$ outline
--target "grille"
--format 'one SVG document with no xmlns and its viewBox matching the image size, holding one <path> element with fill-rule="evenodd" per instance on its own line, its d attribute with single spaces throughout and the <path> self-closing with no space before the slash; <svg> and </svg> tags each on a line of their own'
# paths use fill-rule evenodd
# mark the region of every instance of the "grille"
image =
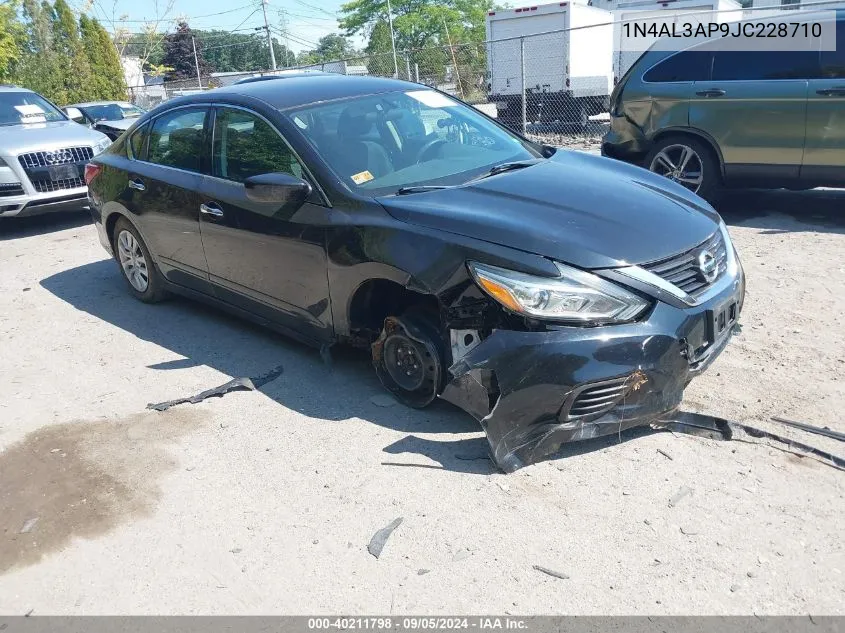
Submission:
<svg viewBox="0 0 845 633">
<path fill-rule="evenodd" d="M 58 190 L 71 189 L 85 186 L 84 180 L 81 178 L 74 178 L 68 179 L 54 181 L 48 180 L 38 180 L 32 181 L 34 188 L 40 193 L 52 192 Z"/>
<path fill-rule="evenodd" d="M 644 265 L 643 268 L 659 276 L 694 297 L 699 295 L 706 290 L 727 271 L 727 252 L 721 231 L 717 231 L 714 235 L 698 246 L 682 254 Z M 714 256 L 717 273 L 715 278 L 710 281 L 707 280 L 699 267 L 699 255 L 707 250 Z"/>
<path fill-rule="evenodd" d="M 56 165 L 72 163 L 77 163 L 90 160 L 93 156 L 93 151 L 91 147 L 74 147 L 45 151 L 32 152 L 19 155 L 18 159 L 24 169 L 29 169 L 51 165 Z"/>
<path fill-rule="evenodd" d="M 5 197 L 23 195 L 24 193 L 21 183 L 6 183 L 0 184 L 0 197 L 7 196 Z"/>
<path fill-rule="evenodd" d="M 566 414 L 566 420 L 574 420 L 588 416 L 597 417 L 612 409 L 626 394 L 633 382 L 629 382 L 629 376 L 590 384 L 582 388 L 569 398 L 571 403 Z"/>
</svg>

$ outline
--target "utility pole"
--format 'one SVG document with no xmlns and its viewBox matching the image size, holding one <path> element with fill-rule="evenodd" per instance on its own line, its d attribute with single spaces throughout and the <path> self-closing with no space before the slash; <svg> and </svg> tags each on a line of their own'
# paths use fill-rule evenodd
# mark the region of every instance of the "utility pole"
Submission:
<svg viewBox="0 0 845 633">
<path fill-rule="evenodd" d="M 262 0 L 262 7 L 265 25 L 265 29 L 267 37 L 268 46 L 270 53 L 271 67 L 274 71 L 277 69 L 275 55 L 273 47 L 272 38 L 271 32 L 269 26 L 266 9 L 266 5 L 268 4 L 268 0 Z"/>
<path fill-rule="evenodd" d="M 285 54 L 285 59 L 282 66 L 286 67 L 290 65 L 288 62 L 290 53 L 291 53 L 290 43 L 288 35 L 288 24 L 286 12 L 283 8 L 280 11 L 280 15 L 282 22 L 282 30 L 285 41 L 285 45 L 286 49 Z"/>
<path fill-rule="evenodd" d="M 464 98 L 462 89 L 458 67 L 456 60 L 454 49 L 452 45 L 451 39 L 448 28 L 444 17 L 443 23 L 450 49 L 456 80 L 457 86 L 462 100 Z"/>
<path fill-rule="evenodd" d="M 195 65 L 197 76 L 198 85 L 201 90 L 202 88 L 202 83 L 199 64 L 198 62 L 198 58 L 194 36 L 192 34 L 192 44 L 194 57 L 195 61 Z"/>
<path fill-rule="evenodd" d="M 392 10 L 390 0 L 387 0 L 388 19 L 391 38 L 392 52 L 393 56 L 394 68 L 394 78 L 398 78 L 398 64 L 397 57 L 393 24 L 392 15 Z"/>
</svg>

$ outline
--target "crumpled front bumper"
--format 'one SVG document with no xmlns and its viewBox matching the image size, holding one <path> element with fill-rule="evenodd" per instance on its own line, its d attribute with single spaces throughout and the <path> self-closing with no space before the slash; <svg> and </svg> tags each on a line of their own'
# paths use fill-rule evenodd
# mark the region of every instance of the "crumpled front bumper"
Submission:
<svg viewBox="0 0 845 633">
<path fill-rule="evenodd" d="M 493 460 L 504 472 L 511 472 L 555 452 L 562 443 L 613 434 L 630 427 L 647 425 L 675 410 L 680 405 L 686 385 L 721 353 L 732 334 L 733 326 L 716 341 L 708 337 L 708 321 L 713 319 L 713 308 L 736 296 L 740 310 L 745 286 L 741 272 L 734 284 L 704 305 L 682 309 L 658 301 L 646 320 L 625 325 L 591 328 L 563 327 L 543 332 L 496 330 L 449 369 L 451 379 L 440 396 L 470 413 L 480 422 L 487 435 Z M 572 415 L 586 410 L 612 388 L 614 396 L 611 406 L 587 415 Z M 577 400 L 586 393 L 586 400 Z"/>
</svg>

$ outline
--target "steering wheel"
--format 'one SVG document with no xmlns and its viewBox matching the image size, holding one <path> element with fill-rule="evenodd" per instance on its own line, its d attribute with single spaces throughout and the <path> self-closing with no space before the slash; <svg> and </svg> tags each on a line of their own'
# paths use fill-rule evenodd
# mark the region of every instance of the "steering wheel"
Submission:
<svg viewBox="0 0 845 633">
<path fill-rule="evenodd" d="M 439 147 L 446 144 L 445 140 L 439 138 L 435 138 L 425 143 L 418 151 L 415 158 L 415 163 L 421 163 L 425 158 L 435 147 Z"/>
</svg>

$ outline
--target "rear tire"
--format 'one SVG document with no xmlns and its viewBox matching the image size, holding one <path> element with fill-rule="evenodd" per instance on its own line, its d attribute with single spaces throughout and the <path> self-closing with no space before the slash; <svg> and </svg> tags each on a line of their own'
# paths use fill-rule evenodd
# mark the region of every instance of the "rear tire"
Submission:
<svg viewBox="0 0 845 633">
<path fill-rule="evenodd" d="M 675 181 L 711 203 L 716 201 L 722 188 L 721 170 L 711 148 L 703 142 L 690 136 L 678 135 L 663 138 L 656 143 L 646 157 L 643 165 L 651 171 Z"/>
<path fill-rule="evenodd" d="M 131 294 L 137 299 L 146 303 L 156 303 L 162 301 L 167 295 L 163 279 L 157 269 L 146 245 L 135 227 L 126 218 L 120 218 L 115 224 L 113 236 L 113 251 L 123 278 L 126 283 Z"/>
</svg>

